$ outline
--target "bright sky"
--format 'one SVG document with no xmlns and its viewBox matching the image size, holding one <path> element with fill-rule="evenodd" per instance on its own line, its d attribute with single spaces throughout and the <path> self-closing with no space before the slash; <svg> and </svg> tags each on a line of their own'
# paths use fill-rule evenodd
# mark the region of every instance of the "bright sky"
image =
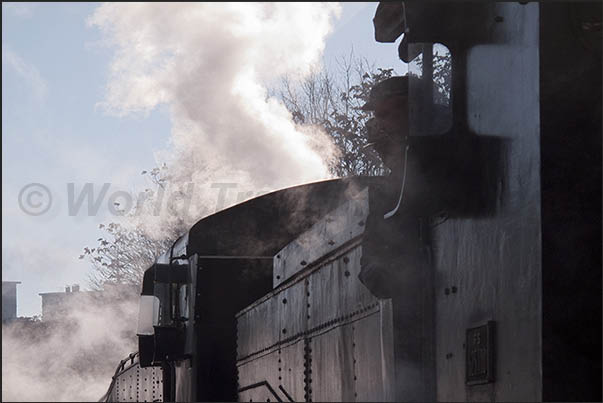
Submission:
<svg viewBox="0 0 603 403">
<path fill-rule="evenodd" d="M 108 114 L 98 106 L 105 95 L 114 50 L 104 45 L 102 31 L 86 23 L 100 3 L 2 3 L 2 278 L 6 281 L 22 281 L 18 288 L 18 316 L 33 316 L 41 313 L 41 300 L 37 293 L 63 290 L 65 285 L 78 283 L 86 289 L 86 277 L 90 270 L 89 263 L 77 259 L 83 247 L 96 245 L 96 240 L 101 234 L 97 225 L 111 220 L 108 200 L 104 198 L 97 215 L 70 216 L 67 209 L 68 183 L 74 183 L 77 195 L 86 182 L 94 184 L 95 191 L 99 192 L 104 183 L 111 183 L 111 190 L 139 191 L 147 184 L 140 171 L 156 166 L 155 152 L 166 147 L 170 140 L 171 124 L 167 108 L 159 106 L 146 115 L 128 115 L 120 117 Z M 393 68 L 401 75 L 407 68 L 397 59 L 397 44 L 380 44 L 374 41 L 372 20 L 377 3 L 342 3 L 342 12 L 326 42 L 324 59 L 328 63 L 354 49 L 355 54 L 364 56 L 378 67 Z M 25 213 L 19 203 L 20 192 L 30 183 L 41 183 L 51 192 L 52 204 L 48 211 L 36 216 Z M 29 187 L 20 199 L 39 209 L 45 208 L 40 190 Z"/>
</svg>

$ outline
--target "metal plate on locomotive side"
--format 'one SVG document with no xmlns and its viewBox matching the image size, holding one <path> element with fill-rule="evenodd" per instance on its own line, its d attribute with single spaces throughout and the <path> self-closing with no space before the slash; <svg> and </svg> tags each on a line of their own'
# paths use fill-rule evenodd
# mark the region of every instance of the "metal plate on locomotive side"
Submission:
<svg viewBox="0 0 603 403">
<path fill-rule="evenodd" d="M 495 357 L 495 322 L 490 320 L 487 324 L 466 330 L 466 385 L 472 385 L 495 382 L 494 373 L 495 365 L 494 361 Z"/>
</svg>

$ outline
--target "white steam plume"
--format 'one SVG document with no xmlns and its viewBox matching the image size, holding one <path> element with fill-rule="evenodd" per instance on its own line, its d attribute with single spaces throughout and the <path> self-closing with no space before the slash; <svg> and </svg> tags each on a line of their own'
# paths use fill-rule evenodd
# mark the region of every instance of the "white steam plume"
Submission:
<svg viewBox="0 0 603 403">
<path fill-rule="evenodd" d="M 124 290 L 110 289 L 99 295 L 93 293 L 81 292 L 72 293 L 68 305 L 60 315 L 49 321 L 32 321 L 20 320 L 2 325 L 2 401 L 97 401 L 106 392 L 117 364 L 130 353 L 137 350 L 136 340 L 137 290 L 124 293 Z"/>
<path fill-rule="evenodd" d="M 150 203 L 140 219 L 150 234 L 163 238 L 184 218 L 187 225 L 213 211 L 218 190 L 211 183 L 238 183 L 235 192 L 261 192 L 330 177 L 329 165 L 336 155 L 335 147 L 325 133 L 314 127 L 301 127 L 295 124 L 286 108 L 275 98 L 268 97 L 264 82 L 276 83 L 285 75 L 302 77 L 320 65 L 323 48 L 333 20 L 340 12 L 340 5 L 326 3 L 195 3 L 173 4 L 141 3 L 121 4 L 102 4 L 89 19 L 90 24 L 101 29 L 107 42 L 117 50 L 112 63 L 103 108 L 118 115 L 148 112 L 161 105 L 169 107 L 172 124 L 171 148 L 159 155 L 159 159 L 168 163 L 171 185 L 181 192 L 189 189 L 188 183 L 195 183 L 193 199 L 187 216 L 178 218 L 165 213 L 165 208 L 155 217 L 156 204 Z M 135 331 L 136 304 L 125 301 L 105 307 L 81 301 L 65 313 L 70 326 L 16 323 L 3 328 L 2 400 L 95 401 L 106 391 L 115 367 L 126 354 L 136 350 Z M 186 203 L 181 196 L 173 198 L 173 190 L 165 202 Z M 205 186 L 206 194 L 198 194 Z"/>
<path fill-rule="evenodd" d="M 332 177 L 329 168 L 336 155 L 336 148 L 325 133 L 314 127 L 301 127 L 295 124 L 283 104 L 267 95 L 266 82 L 276 82 L 285 75 L 302 77 L 320 65 L 326 37 L 330 32 L 332 20 L 340 15 L 340 5 L 333 3 L 185 3 L 176 4 L 146 3 L 124 4 L 113 3 L 100 5 L 88 22 L 101 29 L 107 42 L 116 48 L 103 108 L 115 114 L 145 113 L 162 104 L 169 106 L 172 125 L 171 149 L 160 154 L 158 158 L 168 163 L 171 185 L 178 187 L 185 183 L 194 183 L 198 190 L 215 182 L 237 183 L 237 191 L 266 191 Z M 214 188 L 210 197 L 196 194 L 189 210 L 188 224 L 213 211 L 207 211 L 207 203 L 215 204 L 216 192 Z M 169 226 L 169 218 L 161 214 L 156 221 L 147 216 L 141 221 L 156 235 Z"/>
</svg>

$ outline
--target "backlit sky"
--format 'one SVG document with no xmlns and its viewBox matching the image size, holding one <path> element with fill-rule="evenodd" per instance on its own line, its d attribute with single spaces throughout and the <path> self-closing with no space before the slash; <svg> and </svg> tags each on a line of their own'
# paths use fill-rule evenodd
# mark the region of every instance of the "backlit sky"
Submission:
<svg viewBox="0 0 603 403">
<path fill-rule="evenodd" d="M 77 259 L 84 246 L 94 246 L 99 235 L 98 224 L 111 220 L 106 198 L 95 216 L 69 216 L 67 209 L 67 183 L 74 183 L 77 191 L 87 183 L 92 183 L 97 191 L 106 183 L 111 183 L 111 188 L 137 192 L 148 183 L 139 173 L 156 165 L 156 151 L 167 147 L 171 126 L 167 109 L 159 107 L 144 115 L 119 117 L 107 114 L 98 106 L 105 93 L 113 50 L 103 44 L 101 31 L 86 22 L 100 3 L 2 3 L 2 278 L 6 281 L 22 281 L 18 288 L 18 316 L 29 316 L 41 314 L 40 292 L 62 291 L 67 284 L 78 284 L 87 289 L 86 277 L 90 270 L 89 263 Z M 397 44 L 380 44 L 374 41 L 372 20 L 377 3 L 342 3 L 342 11 L 326 41 L 324 60 L 328 64 L 353 50 L 379 67 L 393 68 L 401 75 L 406 67 L 397 59 Z M 41 183 L 51 191 L 53 205 L 45 214 L 34 216 L 23 213 L 18 201 L 21 190 L 30 183 Z"/>
</svg>

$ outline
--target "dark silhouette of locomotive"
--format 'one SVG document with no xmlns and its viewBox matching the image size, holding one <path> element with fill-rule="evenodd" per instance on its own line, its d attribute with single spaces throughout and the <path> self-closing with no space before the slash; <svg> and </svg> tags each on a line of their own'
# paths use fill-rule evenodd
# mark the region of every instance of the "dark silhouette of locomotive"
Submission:
<svg viewBox="0 0 603 403">
<path fill-rule="evenodd" d="M 420 73 L 409 77 L 408 104 L 410 121 L 399 166 L 403 171 L 385 177 L 340 179 L 309 184 L 278 191 L 225 210 L 199 221 L 144 273 L 139 324 L 139 352 L 121 362 L 104 401 L 221 401 L 369 401 L 484 401 L 601 401 L 601 3 L 525 3 L 408 2 L 379 4 L 374 20 L 376 40 L 391 43 L 402 35 L 398 54 L 406 62 L 420 61 Z M 452 76 L 448 103 L 444 105 L 434 102 L 434 46 L 444 46 L 450 51 Z"/>
</svg>

